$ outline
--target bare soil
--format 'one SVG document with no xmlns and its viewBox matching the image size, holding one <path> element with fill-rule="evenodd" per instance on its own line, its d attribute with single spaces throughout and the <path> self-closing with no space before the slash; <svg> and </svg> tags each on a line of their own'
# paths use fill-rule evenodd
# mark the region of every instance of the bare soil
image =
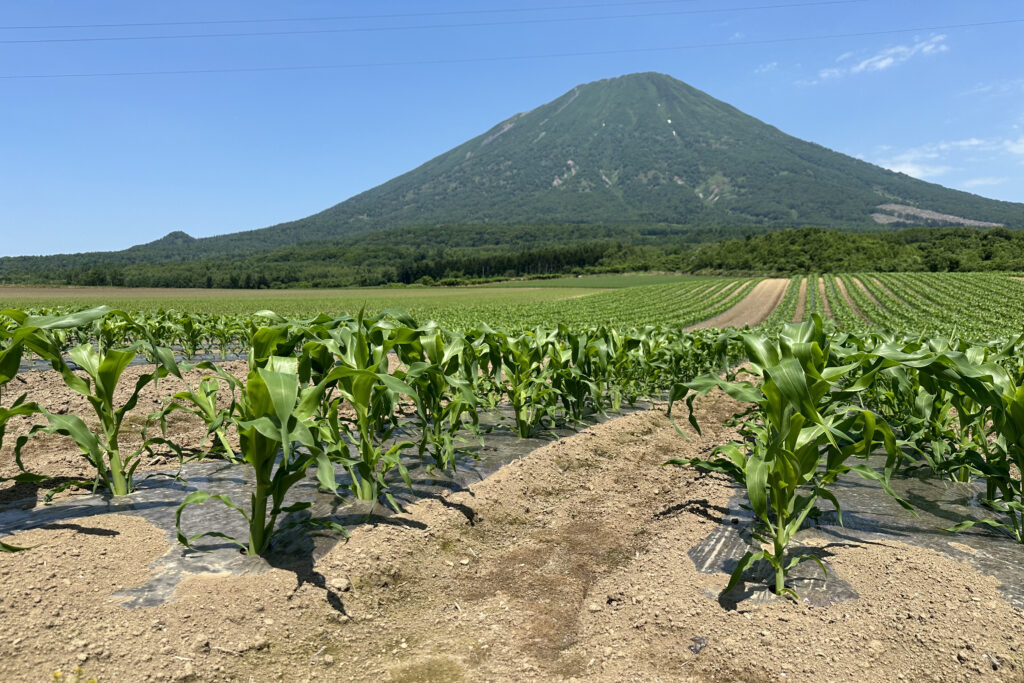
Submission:
<svg viewBox="0 0 1024 683">
<path fill-rule="evenodd" d="M 824 278 L 820 277 L 817 280 L 818 296 L 823 305 L 824 315 L 826 319 L 832 318 L 831 307 L 827 296 Z"/>
<path fill-rule="evenodd" d="M 856 305 L 850 296 L 843 281 L 837 276 L 834 279 L 839 293 L 845 302 L 855 314 L 868 323 L 872 322 Z"/>
<path fill-rule="evenodd" d="M 684 681 L 1022 680 L 1024 616 L 1001 599 L 994 581 L 943 555 L 898 543 L 845 543 L 828 547 L 830 564 L 862 597 L 824 609 L 788 601 L 728 611 L 710 596 L 725 586 L 726 576 L 699 574 L 685 553 L 722 521 L 732 490 L 721 477 L 661 465 L 671 457 L 702 457 L 737 435 L 727 420 L 741 405 L 718 393 L 695 403 L 703 434 L 680 436 L 661 408 L 620 418 L 543 447 L 462 493 L 422 501 L 386 524 L 362 528 L 314 564 L 307 558 L 256 576 L 197 575 L 182 582 L 172 603 L 129 611 L 111 597 L 116 590 L 146 582 L 150 565 L 174 540 L 138 516 L 107 514 L 68 520 L 4 539 L 33 549 L 0 556 L 6 598 L 0 607 L 0 678 L 12 681 L 39 681 L 80 666 L 84 676 L 106 681 L 262 681 L 266 680 L 447 681 L 593 680 Z M 35 465 L 63 471 L 67 447 L 54 444 L 49 460 L 37 452 Z"/>
<path fill-rule="evenodd" d="M 732 327 L 755 326 L 764 321 L 778 305 L 783 297 L 789 282 L 788 278 L 762 280 L 741 300 L 732 307 L 716 317 L 701 322 L 686 329 L 689 330 L 715 327 L 719 328 Z"/>
<path fill-rule="evenodd" d="M 798 295 L 798 300 L 795 312 L 791 322 L 799 323 L 803 321 L 806 305 L 806 301 L 808 278 L 806 277 L 801 279 Z"/>
</svg>

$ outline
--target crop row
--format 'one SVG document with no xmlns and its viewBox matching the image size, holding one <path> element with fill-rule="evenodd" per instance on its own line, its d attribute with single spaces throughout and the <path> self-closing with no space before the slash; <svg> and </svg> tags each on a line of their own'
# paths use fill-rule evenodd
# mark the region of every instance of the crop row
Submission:
<svg viewBox="0 0 1024 683">
<path fill-rule="evenodd" d="M 673 459 L 669 463 L 727 474 L 744 488 L 756 520 L 753 536 L 759 543 L 740 559 L 725 590 L 729 591 L 755 562 L 763 561 L 773 569 L 775 593 L 797 595 L 785 582 L 792 567 L 805 560 L 824 566 L 815 554 L 792 554 L 790 541 L 822 499 L 832 504 L 842 522 L 841 506 L 832 489 L 838 477 L 849 472 L 878 482 L 906 509 L 913 509 L 890 487 L 890 479 L 899 469 L 966 482 L 977 479 L 984 483 L 984 519 L 950 520 L 949 532 L 984 524 L 1009 533 L 1018 543 L 1024 543 L 1024 365 L 1021 354 L 1024 335 L 985 344 L 947 338 L 934 339 L 880 332 L 854 334 L 828 329 L 817 314 L 804 323 L 785 325 L 778 334 L 732 332 L 726 337 L 741 344 L 749 364 L 732 375 L 707 374 L 685 383 L 672 394 L 673 403 L 686 399 L 692 424 L 699 429 L 693 410 L 693 398 L 717 388 L 752 406 L 741 418 L 743 441 L 722 445 L 707 459 Z M 886 457 L 882 468 L 869 467 L 868 456 L 881 450 Z"/>
<path fill-rule="evenodd" d="M 187 506 L 215 500 L 242 514 L 250 527 L 249 539 L 231 539 L 252 555 L 266 552 L 280 516 L 301 509 L 282 505 L 286 492 L 314 468 L 321 488 L 340 495 L 336 469 L 347 473 L 347 494 L 363 500 L 384 500 L 397 508 L 387 476 L 394 472 L 407 482 L 407 458 L 421 458 L 438 471 L 454 468 L 459 433 L 478 425 L 478 412 L 505 402 L 512 407 L 511 430 L 523 438 L 560 423 L 582 421 L 587 415 L 660 394 L 726 360 L 728 348 L 717 344 L 717 332 L 685 333 L 681 329 L 649 326 L 623 332 L 611 327 L 552 327 L 509 333 L 485 325 L 455 332 L 432 323 L 420 325 L 404 313 L 352 317 L 347 315 L 296 322 L 265 312 L 246 329 L 248 374 L 237 378 L 213 362 L 180 363 L 147 318 L 140 320 L 124 312 L 100 308 L 63 316 L 36 317 L 17 310 L 3 311 L 9 321 L 0 353 L 0 392 L 16 377 L 22 356 L 30 351 L 50 364 L 70 390 L 85 396 L 95 413 L 91 421 L 0 393 L 0 443 L 6 423 L 15 417 L 39 416 L 43 421 L 18 438 L 13 453 L 21 472 L 14 481 L 42 482 L 46 477 L 23 466 L 23 447 L 39 433 L 69 437 L 96 472 L 91 482 L 66 482 L 54 491 L 80 484 L 121 497 L 133 493 L 133 473 L 154 446 L 170 448 L 184 465 L 186 452 L 212 453 L 253 470 L 256 485 L 250 506 L 244 506 L 217 492 L 197 491 L 185 497 L 178 512 L 180 541 L 187 545 L 215 530 L 187 536 L 180 528 L 180 513 Z M 130 453 L 122 447 L 121 430 L 145 386 L 169 376 L 177 376 L 188 388 L 175 394 L 146 422 L 163 426 L 171 412 L 185 411 L 204 421 L 207 437 L 202 444 L 173 442 L 164 432 Z M 142 356 L 152 364 L 125 395 L 117 390 L 128 365 Z M 393 438 L 411 410 L 414 439 L 396 442 Z M 198 384 L 188 384 L 186 370 L 205 372 Z M 307 523 L 337 529 L 331 519 L 311 519 Z M 71 338 L 79 343 L 64 351 Z"/>
<path fill-rule="evenodd" d="M 1005 274 L 991 273 L 859 273 L 854 274 L 811 276 L 807 277 L 803 319 L 808 321 L 813 314 L 833 319 L 840 328 L 850 332 L 866 332 L 881 329 L 930 335 L 960 336 L 980 340 L 1001 337 L 1024 325 L 1024 307 L 1020 303 L 1024 294 L 1024 282 Z M 776 329 L 787 320 L 781 310 L 766 322 L 765 329 Z M 800 285 L 800 278 L 794 278 L 790 290 Z M 780 308 L 787 306 L 788 294 Z"/>
<path fill-rule="evenodd" d="M 1004 529 L 1024 543 L 1024 389 L 1023 334 L 988 343 L 882 332 L 853 333 L 832 327 L 814 312 L 804 323 L 782 325 L 779 331 L 685 332 L 678 327 L 649 326 L 623 331 L 611 326 L 553 326 L 509 332 L 482 325 L 462 331 L 416 321 L 403 313 L 327 317 L 297 323 L 268 312 L 247 323 L 248 375 L 236 377 L 213 362 L 180 363 L 146 320 L 103 308 L 43 318 L 9 309 L 0 354 L 0 392 L 6 390 L 26 352 L 46 360 L 72 391 L 86 396 L 96 416 L 92 422 L 0 393 L 0 445 L 5 425 L 16 416 L 43 419 L 18 439 L 13 452 L 21 471 L 13 480 L 39 483 L 46 477 L 22 466 L 22 448 L 39 433 L 69 437 L 96 472 L 91 482 L 66 482 L 119 496 L 132 495 L 134 474 L 147 450 L 160 444 L 177 453 L 180 461 L 214 455 L 251 469 L 256 487 L 247 506 L 215 491 L 193 491 L 178 508 L 179 540 L 187 546 L 217 529 L 188 534 L 180 527 L 182 510 L 213 500 L 245 516 L 249 538 L 231 540 L 252 555 L 268 551 L 281 515 L 304 510 L 304 504 L 284 506 L 286 492 L 313 470 L 322 490 L 396 506 L 391 473 L 410 483 L 406 469 L 412 458 L 440 471 L 454 469 L 460 433 L 477 426 L 480 412 L 501 403 L 511 406 L 510 429 L 520 436 L 667 392 L 671 403 L 686 402 L 695 428 L 694 397 L 717 388 L 753 406 L 743 420 L 743 441 L 721 446 L 711 458 L 673 462 L 726 473 L 744 486 L 758 522 L 753 534 L 763 543 L 737 565 L 730 586 L 758 559 L 774 567 L 776 593 L 792 592 L 785 583 L 790 567 L 813 556 L 790 556 L 790 540 L 821 498 L 840 508 L 831 488 L 838 476 L 851 472 L 877 481 L 894 497 L 888 481 L 898 469 L 914 469 L 963 481 L 984 481 L 986 519 L 951 521 L 951 530 L 982 523 Z M 200 444 L 176 444 L 164 432 L 131 453 L 122 449 L 121 430 L 146 384 L 173 375 L 187 384 L 146 421 L 162 425 L 173 411 L 188 411 L 205 423 L 207 438 Z M 850 305 L 833 284 L 822 279 L 811 291 L 831 293 L 850 310 L 830 307 L 842 320 L 867 324 L 852 308 L 869 315 L 898 299 L 892 287 L 915 287 L 915 299 L 936 306 L 953 292 L 900 276 L 871 279 L 864 289 L 849 281 Z M 688 295 L 724 307 L 753 285 L 748 282 L 694 284 Z M 117 391 L 126 366 L 143 354 L 152 364 L 126 395 Z M 866 456 L 880 449 L 888 455 L 883 469 L 870 468 Z M 306 519 L 304 524 L 340 529 L 330 517 Z M 750 363 L 730 376 L 720 371 L 743 357 Z M 186 369 L 206 372 L 194 387 L 186 382 Z"/>
</svg>

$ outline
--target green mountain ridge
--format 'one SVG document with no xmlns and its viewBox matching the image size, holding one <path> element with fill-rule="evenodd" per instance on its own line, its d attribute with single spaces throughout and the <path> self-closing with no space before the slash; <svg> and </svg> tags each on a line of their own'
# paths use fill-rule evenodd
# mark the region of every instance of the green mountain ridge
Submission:
<svg viewBox="0 0 1024 683">
<path fill-rule="evenodd" d="M 0 281 L 31 272 L 100 266 L 242 258 L 301 245 L 354 243 L 360 235 L 406 229 L 432 230 L 454 226 L 509 226 L 508 244 L 515 245 L 515 226 L 565 226 L 566 239 L 580 238 L 580 232 L 607 235 L 621 229 L 624 241 L 636 244 L 635 234 L 649 229 L 687 241 L 717 239 L 810 225 L 857 231 L 886 231 L 909 224 L 949 225 L 960 220 L 1024 229 L 1024 204 L 997 201 L 914 179 L 793 137 L 689 85 L 663 74 L 641 73 L 584 84 L 535 109 L 512 116 L 478 136 L 404 174 L 309 217 L 260 229 L 196 239 L 179 230 L 155 241 L 116 252 L 0 259 Z M 558 227 L 553 227 L 550 240 L 558 242 Z"/>
</svg>

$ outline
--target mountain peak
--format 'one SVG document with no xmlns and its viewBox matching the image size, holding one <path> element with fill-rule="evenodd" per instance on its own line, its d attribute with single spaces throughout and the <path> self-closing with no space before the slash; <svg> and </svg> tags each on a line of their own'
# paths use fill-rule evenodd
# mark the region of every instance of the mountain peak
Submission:
<svg viewBox="0 0 1024 683">
<path fill-rule="evenodd" d="M 131 251 L 148 248 L 160 258 L 189 258 L 250 253 L 302 243 L 336 241 L 353 235 L 398 228 L 469 225 L 526 226 L 550 225 L 642 228 L 680 233 L 696 229 L 707 235 L 811 226 L 853 229 L 886 229 L 887 224 L 974 225 L 997 224 L 1024 229 L 1024 205 L 992 200 L 911 178 L 791 136 L 669 75 L 645 71 L 579 84 L 552 101 L 513 116 L 447 152 L 398 177 L 307 218 L 260 229 L 196 240 L 180 230 Z"/>
<path fill-rule="evenodd" d="M 184 232 L 179 230 L 175 230 L 156 240 L 133 248 L 137 249 L 148 248 L 188 247 L 196 243 L 197 239 Z"/>
</svg>

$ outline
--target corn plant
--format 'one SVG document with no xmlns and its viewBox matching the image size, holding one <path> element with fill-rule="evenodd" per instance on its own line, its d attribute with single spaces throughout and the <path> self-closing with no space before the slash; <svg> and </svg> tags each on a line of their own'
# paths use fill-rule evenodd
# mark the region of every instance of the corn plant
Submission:
<svg viewBox="0 0 1024 683">
<path fill-rule="evenodd" d="M 62 331 L 90 323 L 108 312 L 109 308 L 101 307 L 63 316 L 32 317 L 22 311 L 6 310 L 0 313 L 12 321 L 10 327 L 5 327 L 2 333 L 3 344 L 0 348 L 0 404 L 4 396 L 4 388 L 18 374 L 23 353 L 27 349 L 48 360 L 56 367 L 63 365 L 60 343 L 53 338 L 52 331 Z M 25 401 L 27 395 L 23 393 L 14 399 L 9 407 L 0 407 L 0 447 L 2 447 L 7 424 L 14 417 L 26 417 L 37 413 L 42 409 L 34 403 Z M 17 464 L 23 473 L 9 479 L 16 481 L 39 481 L 40 477 L 24 471 L 19 451 L 16 455 Z M 12 552 L 26 549 L 21 547 L 10 545 L 0 541 L 0 552 Z"/>
<path fill-rule="evenodd" d="M 216 375 L 203 377 L 195 388 L 189 386 L 187 381 L 185 390 L 173 394 L 161 410 L 149 417 L 158 421 L 164 438 L 158 441 L 170 444 L 166 439 L 168 416 L 177 411 L 189 413 L 201 419 L 206 427 L 207 437 L 211 442 L 210 448 L 202 452 L 204 456 L 216 452 L 232 462 L 237 460 L 227 436 L 227 430 L 236 406 L 236 393 L 240 385 L 238 379 L 212 363 L 205 362 L 196 364 L 182 364 L 179 372 L 174 373 L 185 382 L 183 371 L 199 369 L 211 370 Z M 218 407 L 218 399 L 225 384 L 230 392 L 230 403 L 225 407 Z M 179 444 L 173 444 L 174 449 L 180 452 L 181 448 Z"/>
<path fill-rule="evenodd" d="M 768 547 L 745 553 L 734 570 L 723 593 L 732 589 L 755 561 L 764 560 L 773 568 L 775 594 L 797 596 L 785 583 L 789 570 L 806 559 L 825 567 L 814 554 L 787 555 L 792 538 L 821 497 L 833 504 L 842 523 L 841 505 L 829 488 L 839 476 L 850 471 L 879 482 L 895 497 L 887 481 L 898 450 L 891 429 L 869 410 L 859 409 L 850 403 L 854 393 L 863 389 L 850 382 L 851 388 L 843 391 L 837 385 L 852 380 L 861 368 L 858 362 L 836 365 L 819 317 L 814 315 L 811 322 L 787 325 L 776 341 L 757 334 L 740 335 L 751 364 L 749 374 L 758 381 L 728 381 L 716 375 L 706 375 L 685 384 L 671 396 L 674 402 L 686 398 L 692 425 L 700 431 L 693 412 L 693 399 L 717 387 L 738 400 L 753 404 L 741 429 L 747 441 L 717 447 L 714 460 L 673 459 L 666 463 L 727 474 L 744 487 L 758 524 L 753 536 Z M 868 455 L 879 444 L 889 453 L 884 475 L 863 464 L 847 465 L 849 458 Z"/>
<path fill-rule="evenodd" d="M 162 363 L 156 365 L 154 371 L 140 376 L 127 400 L 119 406 L 114 405 L 117 387 L 124 372 L 144 346 L 138 342 L 126 348 L 98 351 L 90 344 L 83 344 L 70 350 L 68 355 L 85 372 L 85 378 L 76 375 L 66 364 L 60 363 L 61 376 L 68 388 L 87 397 L 100 425 L 99 431 L 94 431 L 79 416 L 55 414 L 40 408 L 48 424 L 33 426 L 29 436 L 39 433 L 58 434 L 71 437 L 83 455 L 96 470 L 97 474 L 92 482 L 82 481 L 68 482 L 55 489 L 54 493 L 73 485 L 92 486 L 93 490 L 101 488 L 108 490 L 115 496 L 128 495 L 132 489 L 132 479 L 144 446 L 129 454 L 122 453 L 119 437 L 125 415 L 136 406 L 140 392 L 149 383 L 167 375 L 169 371 L 165 363 L 174 363 L 169 349 L 158 350 Z M 28 438 L 20 437 L 16 446 L 16 455 L 20 463 L 21 451 Z"/>
<path fill-rule="evenodd" d="M 428 449 L 433 453 L 433 467 L 442 470 L 454 467 L 458 433 L 468 424 L 478 426 L 477 401 L 470 381 L 461 377 L 463 366 L 463 355 L 468 347 L 462 337 L 447 334 L 435 325 L 415 330 L 415 336 L 396 347 L 400 358 L 407 366 L 399 376 L 414 392 L 416 407 L 416 419 L 421 435 L 418 447 L 420 457 L 424 457 Z"/>
<path fill-rule="evenodd" d="M 465 335 L 466 344 L 462 356 L 462 376 L 472 384 L 474 394 L 479 404 L 493 411 L 505 396 L 502 381 L 502 335 L 485 324 L 481 324 Z"/>
<path fill-rule="evenodd" d="M 549 349 L 554 337 L 552 332 L 539 329 L 516 336 L 500 335 L 501 366 L 507 395 L 512 406 L 515 433 L 522 438 L 531 437 L 546 419 L 552 421 L 556 420 L 558 395 L 551 381 L 555 369 L 547 367 Z"/>
<path fill-rule="evenodd" d="M 209 536 L 222 538 L 238 545 L 248 555 L 265 555 L 275 534 L 278 515 L 301 511 L 310 507 L 311 503 L 303 502 L 284 507 L 284 499 L 291 487 L 304 479 L 309 468 L 315 465 L 320 488 L 333 492 L 337 490 L 333 464 L 314 436 L 313 420 L 323 392 L 323 385 L 301 387 L 297 369 L 298 359 L 271 356 L 263 359 L 264 365 L 249 372 L 239 399 L 237 413 L 229 418 L 238 430 L 241 460 L 253 468 L 255 481 L 248 511 L 244 510 L 228 496 L 200 490 L 187 494 L 176 512 L 177 539 L 189 549 L 197 539 Z M 201 504 L 213 498 L 243 515 L 249 527 L 249 536 L 246 542 L 213 530 L 186 536 L 181 527 L 181 514 L 188 506 Z M 310 519 L 307 523 L 342 531 L 341 527 L 327 519 Z"/>
<path fill-rule="evenodd" d="M 382 496 L 397 510 L 398 506 L 384 477 L 392 470 L 396 470 L 408 486 L 412 486 L 407 470 L 401 460 L 402 452 L 416 445 L 408 440 L 385 446 L 397 427 L 395 415 L 402 395 L 417 401 L 416 392 L 408 383 L 388 373 L 388 355 L 402 339 L 408 339 L 411 331 L 386 323 L 383 319 L 365 320 L 361 315 L 349 324 L 330 330 L 330 346 L 337 353 L 337 364 L 319 384 L 334 394 L 320 410 L 325 419 L 318 422 L 319 437 L 332 460 L 346 468 L 351 478 L 350 490 L 359 500 L 376 500 Z M 354 417 L 346 416 L 342 408 L 347 404 L 354 413 Z M 350 452 L 350 444 L 355 446 L 356 458 Z"/>
<path fill-rule="evenodd" d="M 1005 516 L 1003 520 L 989 518 L 978 521 L 965 521 L 953 526 L 952 530 L 962 530 L 981 523 L 1009 531 L 1018 542 L 1024 543 L 1024 486 L 1021 475 L 1024 470 L 1024 384 L 1006 369 L 1000 361 L 1016 361 L 1015 350 L 1020 338 L 983 360 L 984 351 L 980 348 L 970 349 L 965 353 L 957 351 L 922 354 L 911 360 L 921 373 L 930 377 L 954 395 L 954 404 L 964 419 L 974 423 L 975 436 L 966 452 L 966 459 L 973 472 L 985 478 L 986 486 L 985 505 Z M 973 413 L 969 412 L 971 407 L 977 408 Z"/>
</svg>

